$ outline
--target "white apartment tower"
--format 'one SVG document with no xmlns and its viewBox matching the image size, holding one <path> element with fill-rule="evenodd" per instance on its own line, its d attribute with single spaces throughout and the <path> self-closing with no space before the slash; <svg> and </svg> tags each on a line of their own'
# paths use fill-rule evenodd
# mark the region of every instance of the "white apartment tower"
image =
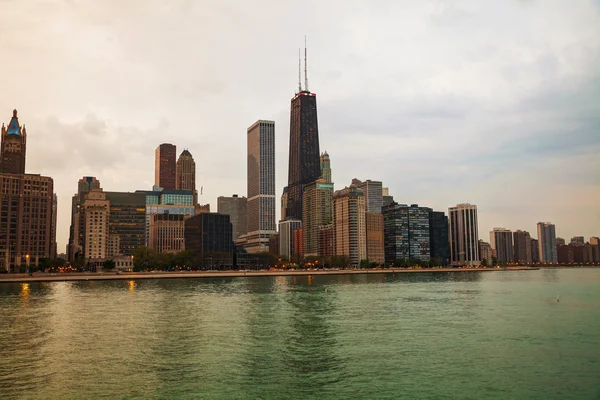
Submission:
<svg viewBox="0 0 600 400">
<path fill-rule="evenodd" d="M 448 208 L 449 224 L 449 237 L 451 265 L 460 266 L 473 266 L 480 265 L 478 240 L 479 242 L 478 230 L 477 206 L 466 203 Z"/>
</svg>

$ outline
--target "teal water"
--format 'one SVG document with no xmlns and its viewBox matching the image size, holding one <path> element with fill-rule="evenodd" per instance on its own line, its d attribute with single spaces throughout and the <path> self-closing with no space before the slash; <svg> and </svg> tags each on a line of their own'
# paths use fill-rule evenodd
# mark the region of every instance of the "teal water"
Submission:
<svg viewBox="0 0 600 400">
<path fill-rule="evenodd" d="M 243 278 L 0 284 L 0 399 L 447 399 L 600 399 L 600 269 L 555 270 L 342 276 Z"/>
</svg>

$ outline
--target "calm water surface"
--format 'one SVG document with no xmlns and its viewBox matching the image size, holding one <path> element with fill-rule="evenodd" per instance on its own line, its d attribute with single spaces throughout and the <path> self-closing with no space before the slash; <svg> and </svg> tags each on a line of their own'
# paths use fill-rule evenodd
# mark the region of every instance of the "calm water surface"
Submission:
<svg viewBox="0 0 600 400">
<path fill-rule="evenodd" d="M 600 399 L 600 269 L 343 276 L 294 277 L 0 284 L 0 399 L 16 399 L 386 399 Z"/>
</svg>

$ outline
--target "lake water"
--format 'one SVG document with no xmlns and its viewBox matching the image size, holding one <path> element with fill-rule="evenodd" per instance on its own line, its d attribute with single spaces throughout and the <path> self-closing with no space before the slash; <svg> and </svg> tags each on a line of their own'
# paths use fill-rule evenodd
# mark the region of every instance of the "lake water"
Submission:
<svg viewBox="0 0 600 400">
<path fill-rule="evenodd" d="M 504 399 L 600 399 L 600 269 L 554 269 L 534 271 L 468 272 L 382 275 L 114 281 L 0 284 L 0 399 Z"/>
</svg>

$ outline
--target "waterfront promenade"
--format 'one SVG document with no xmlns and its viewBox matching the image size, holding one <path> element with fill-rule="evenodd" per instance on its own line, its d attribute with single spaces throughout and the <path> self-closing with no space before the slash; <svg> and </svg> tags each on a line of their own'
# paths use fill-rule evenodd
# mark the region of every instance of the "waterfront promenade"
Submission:
<svg viewBox="0 0 600 400">
<path fill-rule="evenodd" d="M 114 272 L 98 273 L 35 273 L 31 275 L 27 274 L 10 274 L 0 275 L 0 283 L 23 282 L 73 281 L 110 280 L 155 279 L 209 278 L 244 277 L 287 276 L 345 275 L 360 274 L 384 274 L 407 273 L 436 273 L 459 272 L 472 272 L 538 270 L 538 267 L 508 267 L 506 268 L 446 268 L 406 269 L 402 268 L 386 269 L 344 269 L 314 270 L 298 270 L 294 271 L 288 270 L 240 271 L 236 270 L 216 271 L 184 271 L 168 272 L 164 271 L 150 272 L 123 272 L 119 274 Z"/>
</svg>

